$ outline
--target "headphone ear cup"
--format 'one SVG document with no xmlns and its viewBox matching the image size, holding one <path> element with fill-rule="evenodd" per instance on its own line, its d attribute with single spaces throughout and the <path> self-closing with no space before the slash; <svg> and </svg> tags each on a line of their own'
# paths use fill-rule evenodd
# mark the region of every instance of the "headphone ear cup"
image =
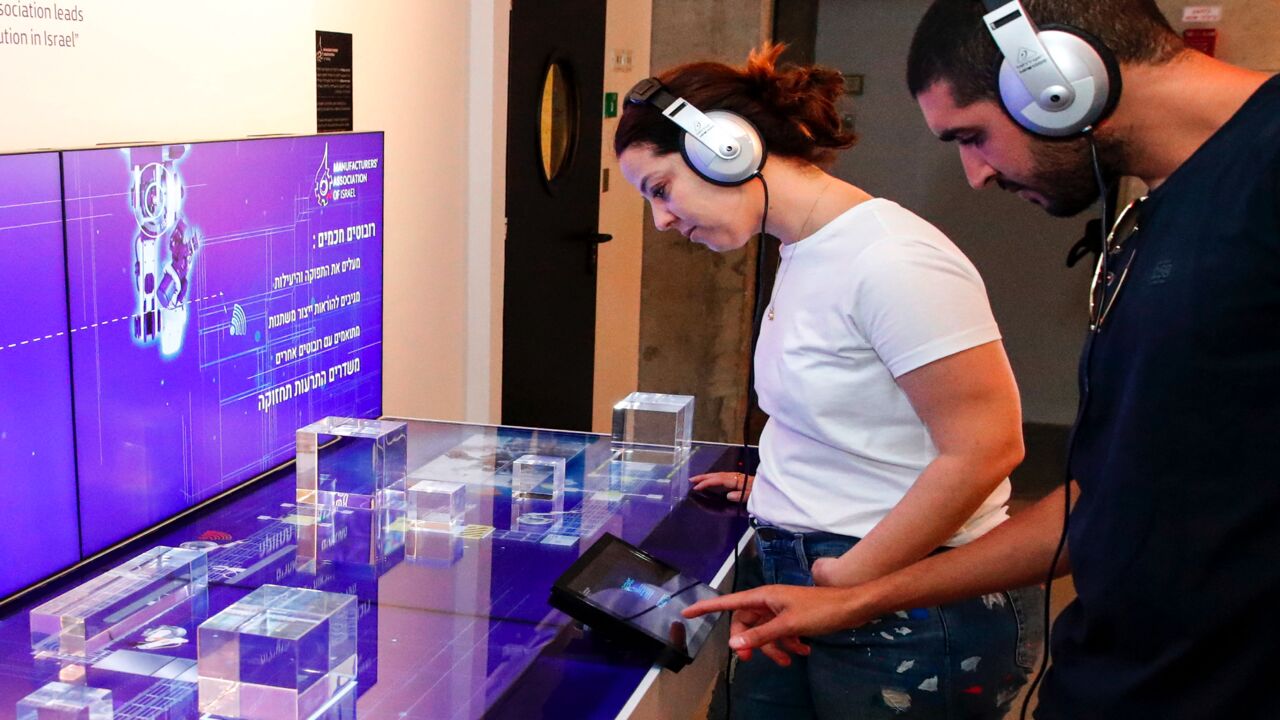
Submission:
<svg viewBox="0 0 1280 720">
<path fill-rule="evenodd" d="M 1121 78 L 1118 65 L 1109 49 L 1094 37 L 1075 28 L 1064 26 L 1046 25 L 1036 34 L 1051 58 L 1075 90 L 1076 96 L 1070 105 L 1058 111 L 1049 111 L 1040 107 L 1008 58 L 1003 59 L 999 71 L 999 87 L 1002 104 L 1011 117 L 1020 125 L 1034 134 L 1050 137 L 1066 137 L 1079 134 L 1107 117 L 1114 109 L 1121 92 Z"/>
<path fill-rule="evenodd" d="M 1111 49 L 1099 38 L 1081 29 L 1070 26 L 1050 23 L 1044 26 L 1043 30 L 1064 32 L 1073 35 L 1086 43 L 1094 52 L 1102 63 L 1107 85 L 1105 95 L 1105 101 L 1098 118 L 1093 121 L 1095 125 L 1111 115 L 1119 101 L 1123 85 L 1121 72 L 1119 63 Z"/>
<path fill-rule="evenodd" d="M 689 167 L 704 180 L 721 186 L 737 186 L 745 183 L 754 177 L 763 167 L 767 156 L 767 152 L 761 136 L 752 123 L 738 114 L 722 110 L 714 110 L 706 113 L 707 117 L 732 135 L 740 148 L 738 155 L 730 160 L 722 159 L 700 141 L 686 133 L 681 137 L 681 153 Z"/>
</svg>

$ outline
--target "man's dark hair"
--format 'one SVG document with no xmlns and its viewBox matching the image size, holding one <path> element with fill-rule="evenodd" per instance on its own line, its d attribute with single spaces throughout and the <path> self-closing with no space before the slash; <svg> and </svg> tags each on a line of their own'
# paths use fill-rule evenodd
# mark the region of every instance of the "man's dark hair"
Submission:
<svg viewBox="0 0 1280 720">
<path fill-rule="evenodd" d="M 935 0 L 917 27 L 909 52 L 907 78 L 909 90 L 915 97 L 942 79 L 951 85 L 955 103 L 961 107 L 983 100 L 999 101 L 997 73 L 1001 56 L 982 19 L 986 11 L 979 0 Z M 1022 0 L 1027 13 L 1040 29 L 1048 29 L 1054 25 L 1066 25 L 1086 32 L 1110 48 L 1119 63 L 1161 64 L 1170 60 L 1185 48 L 1154 0 Z"/>
</svg>

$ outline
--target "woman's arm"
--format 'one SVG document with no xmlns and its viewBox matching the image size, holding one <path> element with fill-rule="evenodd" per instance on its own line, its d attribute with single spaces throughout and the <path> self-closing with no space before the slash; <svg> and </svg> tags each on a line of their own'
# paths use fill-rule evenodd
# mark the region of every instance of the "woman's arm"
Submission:
<svg viewBox="0 0 1280 720">
<path fill-rule="evenodd" d="M 869 581 L 910 565 L 946 542 L 1023 459 L 1020 403 L 1016 385 L 1001 341 L 993 341 L 940 359 L 900 376 L 897 381 L 926 427 L 939 453 L 896 506 L 857 544 L 840 558 L 821 559 L 812 567 L 816 584 L 848 586 Z"/>
</svg>

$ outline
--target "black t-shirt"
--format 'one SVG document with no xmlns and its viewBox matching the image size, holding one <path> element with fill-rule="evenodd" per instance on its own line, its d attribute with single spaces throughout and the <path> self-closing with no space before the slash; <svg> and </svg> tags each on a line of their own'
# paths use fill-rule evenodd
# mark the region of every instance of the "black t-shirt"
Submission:
<svg viewBox="0 0 1280 720">
<path fill-rule="evenodd" d="M 1280 78 L 1272 77 L 1233 117 L 1158 188 L 1141 209 L 1139 227 L 1127 246 L 1135 255 L 1104 324 L 1083 355 L 1081 378 L 1085 405 L 1070 463 L 1082 493 L 1070 522 L 1069 549 L 1078 599 L 1066 608 L 1054 626 L 1052 666 L 1041 695 L 1039 718 L 1138 718 L 1279 718 L 1270 662 L 1280 654 L 1280 622 L 1273 607 L 1280 602 Z M 1111 267 L 1120 272 L 1127 258 L 1122 254 Z"/>
</svg>

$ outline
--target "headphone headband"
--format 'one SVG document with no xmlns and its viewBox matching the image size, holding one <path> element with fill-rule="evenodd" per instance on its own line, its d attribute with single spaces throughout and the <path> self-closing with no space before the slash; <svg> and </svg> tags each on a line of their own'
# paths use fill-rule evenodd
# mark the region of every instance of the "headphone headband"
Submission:
<svg viewBox="0 0 1280 720">
<path fill-rule="evenodd" d="M 1119 72 L 1110 51 L 1087 34 L 1069 27 L 1040 30 L 1027 14 L 1020 0 L 982 0 L 986 11 L 983 20 L 1003 57 L 998 79 L 1002 103 L 1014 120 L 1033 133 L 1054 137 L 1063 137 L 1085 132 L 1109 114 L 1118 99 L 1120 84 Z"/>
<path fill-rule="evenodd" d="M 763 165 L 766 155 L 764 144 L 757 131 L 749 121 L 737 114 L 721 110 L 704 113 L 684 99 L 676 96 L 656 78 L 650 77 L 637 83 L 627 95 L 627 103 L 652 106 L 685 131 L 681 141 L 682 154 L 689 165 L 700 177 L 715 184 L 731 186 L 745 183 L 757 174 Z"/>
</svg>

